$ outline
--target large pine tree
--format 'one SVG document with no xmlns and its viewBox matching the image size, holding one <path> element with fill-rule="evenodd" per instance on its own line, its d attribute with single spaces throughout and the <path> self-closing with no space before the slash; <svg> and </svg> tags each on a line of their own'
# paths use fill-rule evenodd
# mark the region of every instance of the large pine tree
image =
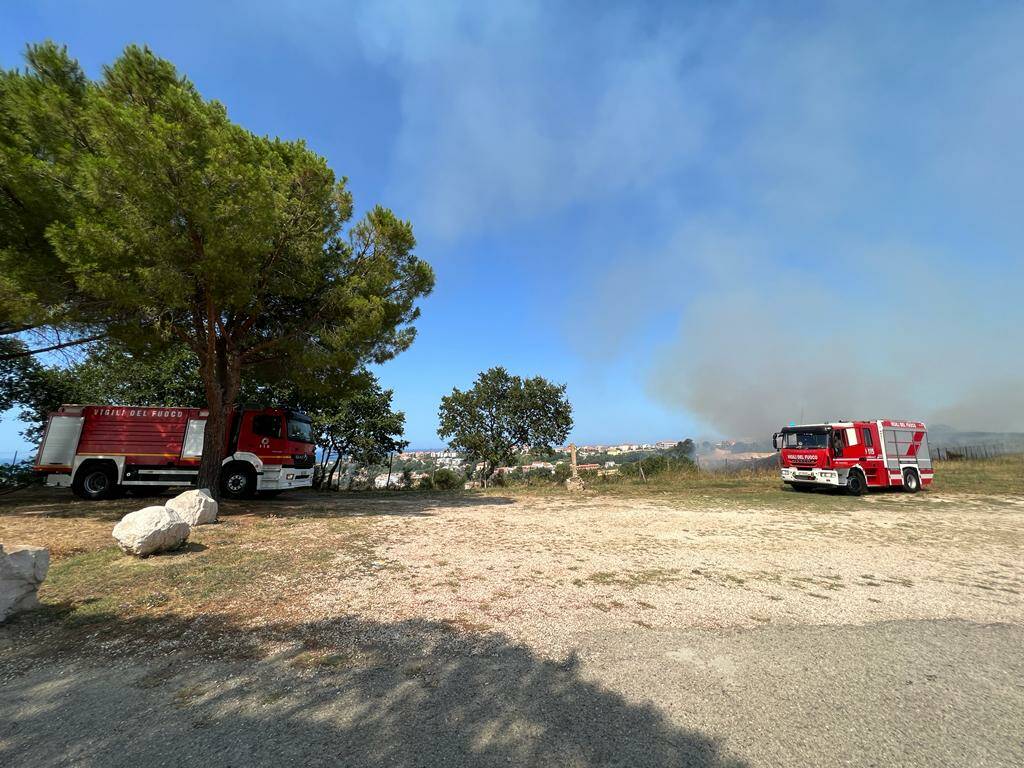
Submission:
<svg viewBox="0 0 1024 768">
<path fill-rule="evenodd" d="M 0 333 L 48 332 L 59 335 L 51 346 L 105 338 L 140 351 L 180 342 L 196 354 L 209 413 L 199 482 L 216 490 L 229 418 L 244 377 L 268 381 L 292 380 L 332 389 L 366 363 L 382 363 L 410 345 L 415 334 L 416 300 L 433 289 L 433 270 L 415 255 L 412 226 L 380 206 L 349 227 L 354 205 L 345 183 L 305 143 L 257 136 L 230 121 L 223 105 L 203 99 L 191 82 L 146 48 L 130 47 L 95 80 L 90 80 L 65 50 L 49 43 L 28 48 L 27 70 L 2 72 L 0 83 Z"/>
</svg>

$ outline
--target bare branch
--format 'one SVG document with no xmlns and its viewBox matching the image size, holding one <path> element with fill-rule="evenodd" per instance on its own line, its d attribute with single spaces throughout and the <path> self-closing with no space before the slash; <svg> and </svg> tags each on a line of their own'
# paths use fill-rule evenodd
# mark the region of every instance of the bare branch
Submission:
<svg viewBox="0 0 1024 768">
<path fill-rule="evenodd" d="M 10 360 L 63 349 L 90 343 L 107 338 L 107 333 L 61 342 L 40 348 L 22 350 L 15 352 L 0 354 L 0 360 Z"/>
</svg>

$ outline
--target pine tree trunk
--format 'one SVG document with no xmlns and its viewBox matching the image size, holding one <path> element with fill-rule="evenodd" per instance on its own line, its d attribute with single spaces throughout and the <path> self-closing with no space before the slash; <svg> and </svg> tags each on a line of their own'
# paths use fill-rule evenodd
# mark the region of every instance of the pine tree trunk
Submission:
<svg viewBox="0 0 1024 768">
<path fill-rule="evenodd" d="M 222 404 L 214 405 L 209 403 L 209 415 L 206 422 L 204 434 L 203 452 L 200 464 L 197 487 L 207 489 L 215 499 L 220 499 L 220 476 L 226 442 L 229 418 Z"/>
<path fill-rule="evenodd" d="M 227 446 L 227 436 L 240 384 L 241 361 L 238 355 L 227 349 L 222 341 L 217 340 L 211 351 L 201 357 L 200 367 L 206 392 L 209 414 L 205 428 L 203 448 L 196 487 L 208 489 L 214 498 L 220 499 L 220 474 Z"/>
</svg>

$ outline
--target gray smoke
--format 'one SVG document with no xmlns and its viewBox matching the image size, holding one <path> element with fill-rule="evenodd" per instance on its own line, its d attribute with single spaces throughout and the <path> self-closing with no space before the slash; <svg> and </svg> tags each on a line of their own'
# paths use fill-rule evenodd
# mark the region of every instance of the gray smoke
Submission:
<svg viewBox="0 0 1024 768">
<path fill-rule="evenodd" d="M 1024 160 L 1024 49 L 1016 43 L 1024 32 L 1024 13 L 1019 7 L 993 6 L 988 16 L 968 15 L 938 35 L 936 16 L 917 25 L 905 8 L 888 15 L 841 16 L 812 32 L 774 28 L 746 35 L 728 60 L 714 61 L 733 76 L 734 88 L 719 97 L 748 121 L 730 143 L 715 145 L 702 169 L 728 200 L 687 219 L 642 248 L 644 284 L 634 292 L 636 265 L 628 258 L 594 282 L 591 295 L 622 295 L 630 285 L 629 306 L 644 308 L 639 317 L 675 312 L 679 325 L 655 354 L 648 389 L 657 400 L 695 416 L 708 428 L 731 436 L 762 436 L 788 421 L 846 418 L 921 418 L 963 429 L 1024 431 L 1024 190 L 1018 175 Z M 623 327 L 618 316 L 607 338 L 628 338 L 644 326 Z"/>
<path fill-rule="evenodd" d="M 677 339 L 661 352 L 650 378 L 650 390 L 658 400 L 683 407 L 725 435 L 763 437 L 788 421 L 815 421 L 851 418 L 919 418 L 964 429 L 1024 432 L 1024 367 L 1020 353 L 1022 314 L 1006 286 L 982 286 L 988 298 L 973 295 L 969 285 L 923 280 L 919 288 L 873 286 L 869 278 L 853 289 L 841 281 L 807 280 L 788 275 L 744 289 L 742 275 L 714 288 L 688 310 Z M 868 259 L 869 273 L 886 274 L 885 267 Z M 978 311 L 987 305 L 1002 307 L 998 312 Z"/>
</svg>

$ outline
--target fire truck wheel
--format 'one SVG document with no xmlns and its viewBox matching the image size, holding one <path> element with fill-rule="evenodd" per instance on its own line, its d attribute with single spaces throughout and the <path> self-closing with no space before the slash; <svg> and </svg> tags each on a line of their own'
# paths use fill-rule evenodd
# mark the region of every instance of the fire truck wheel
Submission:
<svg viewBox="0 0 1024 768">
<path fill-rule="evenodd" d="M 116 468 L 105 462 L 88 464 L 82 467 L 76 474 L 72 484 L 72 490 L 79 497 L 88 500 L 99 500 L 111 498 L 116 490 Z"/>
<path fill-rule="evenodd" d="M 237 462 L 227 465 L 222 469 L 221 484 L 222 494 L 228 498 L 235 499 L 249 498 L 254 495 L 257 483 L 255 472 L 251 466 L 242 462 Z"/>
<path fill-rule="evenodd" d="M 866 488 L 866 483 L 863 475 L 859 471 L 853 470 L 849 473 L 847 480 L 847 491 L 850 495 L 859 496 L 865 492 Z"/>
<path fill-rule="evenodd" d="M 917 473 L 912 470 L 906 470 L 904 473 L 904 480 L 903 487 L 906 492 L 915 493 L 920 490 L 920 481 Z"/>
</svg>

